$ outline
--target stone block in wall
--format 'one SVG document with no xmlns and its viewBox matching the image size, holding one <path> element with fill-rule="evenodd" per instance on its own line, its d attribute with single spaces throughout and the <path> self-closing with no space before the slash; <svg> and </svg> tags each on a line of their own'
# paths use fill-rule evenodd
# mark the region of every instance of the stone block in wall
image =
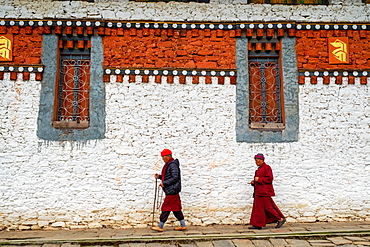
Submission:
<svg viewBox="0 0 370 247">
<path fill-rule="evenodd" d="M 65 225 L 65 222 L 55 222 L 51 224 L 51 227 L 65 227 L 66 223 Z"/>
</svg>

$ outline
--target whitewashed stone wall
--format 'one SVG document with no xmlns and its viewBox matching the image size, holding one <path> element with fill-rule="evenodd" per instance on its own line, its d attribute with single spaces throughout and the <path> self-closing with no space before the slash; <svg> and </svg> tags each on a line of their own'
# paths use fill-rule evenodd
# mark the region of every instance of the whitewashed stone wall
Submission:
<svg viewBox="0 0 370 247">
<path fill-rule="evenodd" d="M 106 83 L 107 134 L 104 140 L 84 142 L 47 142 L 36 138 L 37 119 L 39 104 L 40 81 L 22 81 L 21 77 L 16 81 L 11 81 L 7 72 L 0 83 L 0 161 L 0 228 L 17 229 L 100 227 L 141 227 L 151 223 L 151 214 L 154 192 L 154 181 L 152 174 L 159 171 L 161 167 L 159 152 L 164 148 L 170 148 L 181 163 L 183 182 L 182 198 L 186 219 L 189 224 L 204 225 L 215 223 L 230 224 L 248 223 L 252 200 L 252 188 L 247 183 L 252 179 L 255 168 L 253 155 L 258 152 L 264 153 L 275 174 L 276 201 L 291 222 L 303 222 L 319 220 L 370 220 L 370 193 L 366 186 L 370 178 L 369 128 L 370 124 L 370 85 L 334 85 L 310 84 L 300 85 L 300 120 L 299 141 L 292 143 L 249 144 L 236 142 L 235 121 L 236 87 L 231 85 L 128 83 Z M 205 5 L 198 4 L 162 3 L 154 4 L 126 2 L 115 2 L 92 4 L 81 2 L 16 1 L 0 0 L 0 18 L 38 19 L 49 18 L 99 18 L 116 20 L 191 21 L 304 21 L 369 22 L 370 9 L 356 0 L 348 7 L 348 1 L 336 1 L 334 5 L 309 8 L 302 6 L 235 5 L 227 4 Z"/>
<path fill-rule="evenodd" d="M 287 21 L 310 22 L 370 22 L 370 4 L 365 5 L 359 0 L 333 0 L 331 5 L 312 6 L 308 5 L 278 5 L 256 4 L 243 4 L 241 0 L 211 0 L 211 4 L 192 3 L 164 2 L 155 3 L 116 1 L 91 3 L 75 1 L 71 2 L 67 1 L 54 1 L 0 0 L 0 18 L 45 19 L 51 19 L 56 18 L 65 19 L 84 19 L 88 18 L 110 20 L 138 20 L 161 21 L 226 21 L 231 22 L 236 21 Z"/>
<path fill-rule="evenodd" d="M 154 193 L 154 181 L 152 174 L 159 171 L 161 167 L 159 152 L 164 148 L 170 148 L 181 163 L 183 184 L 182 199 L 187 222 L 196 225 L 205 225 L 214 223 L 231 224 L 248 223 L 252 202 L 253 188 L 247 183 L 252 179 L 255 168 L 253 155 L 258 152 L 264 153 L 275 174 L 276 201 L 291 222 L 303 222 L 321 220 L 370 220 L 370 194 L 366 187 L 370 177 L 369 127 L 370 123 L 370 85 L 336 85 L 308 84 L 300 86 L 300 129 L 298 142 L 258 144 L 239 143 L 235 142 L 235 85 L 131 83 L 107 83 L 107 130 L 106 139 L 84 143 L 72 142 L 45 142 L 36 138 L 36 124 L 39 99 L 40 81 L 10 81 L 7 72 L 0 88 L 1 139 L 0 144 L 1 171 L 0 200 L 1 210 L 0 225 L 9 229 L 31 229 L 57 227 L 67 228 L 88 227 L 142 227 L 150 224 Z"/>
</svg>

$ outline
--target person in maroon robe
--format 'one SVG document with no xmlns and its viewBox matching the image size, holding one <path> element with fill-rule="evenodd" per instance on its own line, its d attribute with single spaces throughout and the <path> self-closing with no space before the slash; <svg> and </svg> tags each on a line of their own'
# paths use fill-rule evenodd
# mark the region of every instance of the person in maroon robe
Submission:
<svg viewBox="0 0 370 247">
<path fill-rule="evenodd" d="M 256 169 L 254 180 L 249 183 L 254 187 L 254 191 L 253 196 L 254 198 L 252 211 L 250 221 L 250 225 L 253 225 L 248 229 L 261 229 L 266 226 L 266 224 L 277 222 L 277 224 L 275 228 L 279 228 L 285 223 L 286 219 L 275 203 L 271 197 L 275 195 L 274 189 L 272 183 L 273 179 L 273 175 L 271 167 L 264 162 L 264 154 L 259 153 L 254 156 L 255 162 L 258 167 L 257 171 Z"/>
<path fill-rule="evenodd" d="M 178 159 L 174 159 L 172 156 L 172 152 L 168 149 L 164 149 L 161 153 L 162 158 L 165 164 L 160 175 L 156 174 L 154 175 L 156 179 L 160 179 L 162 181 L 159 186 L 161 186 L 165 193 L 165 198 L 161 208 L 160 222 L 157 227 L 152 227 L 152 230 L 162 232 L 164 225 L 172 211 L 175 216 L 180 222 L 180 226 L 173 229 L 182 231 L 187 229 L 185 224 L 184 217 L 182 211 L 181 199 L 179 194 L 181 190 L 181 178 L 180 165 Z"/>
</svg>

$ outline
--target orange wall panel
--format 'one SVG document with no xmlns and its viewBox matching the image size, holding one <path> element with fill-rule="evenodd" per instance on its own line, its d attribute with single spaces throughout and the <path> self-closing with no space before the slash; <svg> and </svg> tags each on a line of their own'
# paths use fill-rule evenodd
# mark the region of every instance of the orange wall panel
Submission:
<svg viewBox="0 0 370 247">
<path fill-rule="evenodd" d="M 310 37 L 309 30 L 306 31 L 300 30 L 296 42 L 296 49 L 298 64 L 298 69 L 319 70 L 332 70 L 336 69 L 341 70 L 359 70 L 370 69 L 370 36 L 360 36 L 359 31 L 327 30 L 328 31 L 320 30 L 320 36 L 314 35 Z M 328 39 L 336 37 L 348 37 L 348 52 L 349 62 L 345 64 L 329 64 L 329 44 Z"/>
<path fill-rule="evenodd" d="M 104 51 L 104 66 L 111 67 L 128 67 L 169 68 L 228 69 L 235 69 L 235 54 L 236 42 L 235 38 L 231 38 L 224 32 L 219 33 L 211 31 L 210 37 L 205 30 L 200 30 L 195 34 L 190 30 L 175 30 L 171 33 L 167 32 L 155 32 L 156 30 L 151 29 L 148 36 L 138 35 L 139 31 L 134 34 L 128 30 L 124 32 L 124 36 L 107 36 L 103 37 Z"/>
<path fill-rule="evenodd" d="M 0 62 L 0 64 L 19 65 L 41 65 L 42 43 L 42 34 L 37 33 L 35 28 L 30 32 L 29 28 L 23 27 L 18 28 L 16 33 L 13 33 L 13 57 L 12 61 L 4 61 Z M 9 27 L 7 27 L 7 33 L 11 33 L 12 29 Z"/>
</svg>

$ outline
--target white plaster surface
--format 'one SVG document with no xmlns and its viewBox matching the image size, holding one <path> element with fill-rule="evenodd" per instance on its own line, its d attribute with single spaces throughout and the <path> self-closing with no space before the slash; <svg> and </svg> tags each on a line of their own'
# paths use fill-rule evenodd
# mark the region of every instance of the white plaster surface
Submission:
<svg viewBox="0 0 370 247">
<path fill-rule="evenodd" d="M 247 183 L 253 178 L 255 167 L 253 155 L 259 151 L 265 154 L 267 163 L 272 166 L 275 177 L 276 202 L 291 222 L 355 220 L 370 220 L 370 193 L 366 186 L 370 178 L 369 128 L 370 124 L 370 85 L 305 84 L 300 86 L 299 98 L 300 106 L 299 142 L 257 144 L 237 143 L 235 136 L 235 85 L 199 84 L 172 84 L 112 82 L 106 84 L 106 139 L 86 142 L 46 142 L 36 137 L 40 82 L 34 81 L 9 81 L 9 74 L 5 72 L 5 78 L 0 83 L 0 158 L 1 162 L 0 179 L 0 225 L 9 229 L 94 227 L 140 227 L 151 223 L 151 214 L 154 196 L 154 179 L 152 175 L 161 169 L 159 151 L 168 147 L 181 162 L 183 189 L 181 193 L 187 224 L 204 225 L 215 223 L 232 224 L 248 223 L 252 202 L 253 188 Z M 175 219 L 172 215 L 169 224 Z"/>
<path fill-rule="evenodd" d="M 164 148 L 170 148 L 181 163 L 183 184 L 182 199 L 187 224 L 204 225 L 215 223 L 232 224 L 248 223 L 252 202 L 252 187 L 247 184 L 252 179 L 255 168 L 253 154 L 263 151 L 274 171 L 275 177 L 276 202 L 290 221 L 304 222 L 319 220 L 370 220 L 370 192 L 367 187 L 370 176 L 369 128 L 370 124 L 370 82 L 366 85 L 336 85 L 310 84 L 300 85 L 299 100 L 300 122 L 299 141 L 290 143 L 249 144 L 236 142 L 235 123 L 236 86 L 232 85 L 202 84 L 172 84 L 113 82 L 106 84 L 106 139 L 86 142 L 49 142 L 38 139 L 36 135 L 40 85 L 38 81 L 22 81 L 21 77 L 16 81 L 10 81 L 8 72 L 0 82 L 0 227 L 9 229 L 95 227 L 138 227 L 150 224 L 154 193 L 154 173 L 159 171 L 161 166 L 159 152 Z M 99 1 L 99 3 L 50 1 L 0 0 L 0 18 L 19 19 L 50 19 L 54 18 L 171 21 L 242 21 L 359 22 L 368 23 L 370 19 L 370 8 L 359 1 L 334 1 L 334 5 L 316 7 L 244 4 L 240 1 L 226 1 L 222 4 L 217 4 L 137 3 L 125 1 Z"/>
<path fill-rule="evenodd" d="M 165 21 L 187 21 L 238 22 L 248 21 L 265 22 L 275 21 L 288 22 L 348 22 L 352 23 L 359 22 L 369 22 L 370 18 L 370 4 L 364 4 L 359 0 L 333 0 L 329 6 L 321 5 L 317 6 L 307 5 L 280 5 L 258 4 L 246 4 L 246 0 L 212 0 L 209 4 L 203 3 L 157 2 L 159 3 L 130 2 L 126 0 L 115 1 L 101 0 L 92 3 L 80 1 L 55 1 L 47 0 L 39 1 L 17 0 L 0 0 L 0 18 L 19 19 L 52 19 L 56 18 L 61 19 L 91 19 L 120 20 L 124 21 L 131 20 Z"/>
</svg>

